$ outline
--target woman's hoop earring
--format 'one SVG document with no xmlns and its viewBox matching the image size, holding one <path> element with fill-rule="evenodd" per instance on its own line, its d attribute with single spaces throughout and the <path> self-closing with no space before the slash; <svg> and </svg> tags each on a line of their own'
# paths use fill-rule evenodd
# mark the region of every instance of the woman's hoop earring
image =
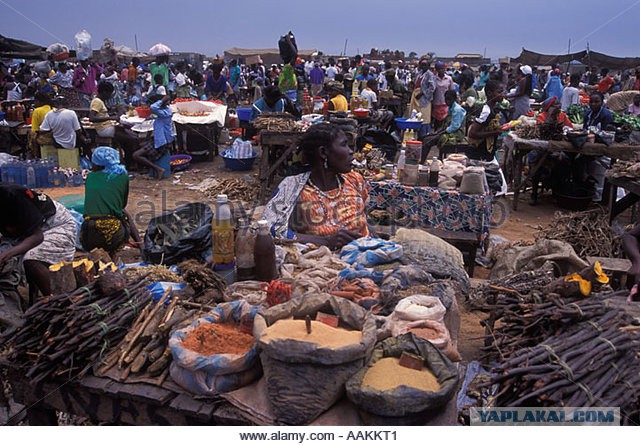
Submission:
<svg viewBox="0 0 640 446">
<path fill-rule="evenodd" d="M 324 168 L 327 169 L 328 169 L 328 158 L 324 158 Z"/>
</svg>

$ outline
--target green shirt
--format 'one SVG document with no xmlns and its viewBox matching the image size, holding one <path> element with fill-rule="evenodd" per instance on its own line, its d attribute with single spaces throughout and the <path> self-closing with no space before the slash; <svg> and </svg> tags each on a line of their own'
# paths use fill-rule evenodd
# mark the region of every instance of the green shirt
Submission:
<svg viewBox="0 0 640 446">
<path fill-rule="evenodd" d="M 123 215 L 122 211 L 127 205 L 129 190 L 129 176 L 124 174 L 114 175 L 108 180 L 109 175 L 103 172 L 90 172 L 86 179 L 85 186 L 85 216 L 95 217 L 112 215 L 119 217 Z"/>
<path fill-rule="evenodd" d="M 158 65 L 154 62 L 149 65 L 149 68 L 152 81 L 152 85 L 155 86 L 156 84 L 154 78 L 156 74 L 161 74 L 163 77 L 163 81 L 162 85 L 167 86 L 169 82 L 168 64 L 163 63 Z"/>
<path fill-rule="evenodd" d="M 280 91 L 284 93 L 289 90 L 297 90 L 297 81 L 294 69 L 291 64 L 287 64 L 283 66 L 282 71 L 280 75 L 278 84 Z"/>
</svg>

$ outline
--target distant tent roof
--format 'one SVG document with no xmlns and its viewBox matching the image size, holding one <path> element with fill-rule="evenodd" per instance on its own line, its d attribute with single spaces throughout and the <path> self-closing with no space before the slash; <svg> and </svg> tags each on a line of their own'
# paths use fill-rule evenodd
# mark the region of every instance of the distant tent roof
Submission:
<svg viewBox="0 0 640 446">
<path fill-rule="evenodd" d="M 47 48 L 21 40 L 10 38 L 0 35 L 0 57 L 13 58 L 41 58 L 46 49 Z"/>
<path fill-rule="evenodd" d="M 115 46 L 114 49 L 115 50 L 117 55 L 119 56 L 126 57 L 144 57 L 148 55 L 146 53 L 137 51 L 124 45 L 119 45 L 121 46 Z"/>
<path fill-rule="evenodd" d="M 271 53 L 279 54 L 279 48 L 256 49 L 252 49 L 240 48 L 233 47 L 224 51 L 227 53 L 239 56 L 264 55 L 262 54 L 273 54 Z M 298 53 L 300 56 L 307 57 L 317 53 L 317 49 L 312 49 L 310 50 L 299 50 Z"/>
<path fill-rule="evenodd" d="M 555 55 L 542 54 L 527 50 L 523 48 L 520 55 L 511 62 L 535 66 L 561 64 L 574 61 L 579 61 L 588 66 L 604 68 L 615 70 L 631 69 L 640 66 L 640 58 L 624 57 L 615 57 L 592 51 L 583 51 L 574 53 Z"/>
</svg>

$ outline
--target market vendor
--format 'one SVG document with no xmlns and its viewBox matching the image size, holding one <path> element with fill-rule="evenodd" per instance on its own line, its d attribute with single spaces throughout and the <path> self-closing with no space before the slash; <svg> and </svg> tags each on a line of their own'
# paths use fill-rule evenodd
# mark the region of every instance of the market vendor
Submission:
<svg viewBox="0 0 640 446">
<path fill-rule="evenodd" d="M 268 112 L 284 112 L 286 102 L 277 86 L 272 85 L 265 88 L 262 97 L 253 103 L 252 108 L 251 121 L 255 120 L 261 113 Z"/>
<path fill-rule="evenodd" d="M 126 210 L 129 193 L 129 178 L 125 166 L 121 164 L 118 151 L 110 147 L 102 146 L 96 148 L 93 152 L 91 160 L 93 167 L 92 172 L 88 174 L 85 183 L 85 213 L 80 235 L 81 243 L 86 252 L 96 248 L 105 249 L 111 256 L 128 241 L 130 236 L 139 247 L 141 242 L 139 234 L 133 220 Z"/>
<path fill-rule="evenodd" d="M 590 127 L 600 127 L 601 130 L 608 130 L 613 123 L 613 117 L 611 113 L 604 103 L 604 97 L 602 93 L 596 91 L 591 93 L 589 100 L 589 109 L 585 112 L 584 119 L 584 128 L 587 129 Z"/>
<path fill-rule="evenodd" d="M 606 156 L 579 156 L 577 160 L 578 171 L 582 173 L 582 181 L 592 178 L 595 182 L 595 192 L 593 198 L 594 203 L 602 200 L 606 170 L 611 166 L 611 159 Z M 591 93 L 589 101 L 589 110 L 585 111 L 583 129 L 595 128 L 608 131 L 613 124 L 613 116 L 604 103 L 602 93 L 596 91 Z"/>
<path fill-rule="evenodd" d="M 103 81 L 98 84 L 98 93 L 96 97 L 92 99 L 90 106 L 89 119 L 94 125 L 97 135 L 104 138 L 112 138 L 122 147 L 128 147 L 137 143 L 137 138 L 128 134 L 124 128 L 116 125 L 116 123 L 119 118 L 117 114 L 110 113 L 105 103 L 111 98 L 115 91 L 114 87 L 111 83 Z"/>
<path fill-rule="evenodd" d="M 74 219 L 63 205 L 54 201 L 48 196 L 17 185 L 0 184 L 0 232 L 5 240 L 10 241 L 11 247 L 0 253 L 0 267 L 15 257 L 22 259 L 24 269 L 30 292 L 30 298 L 35 298 L 38 292 L 44 296 L 52 294 L 48 267 L 61 261 L 69 261 L 73 259 L 75 249 L 76 227 Z"/>
<path fill-rule="evenodd" d="M 133 155 L 134 160 L 139 163 L 154 170 L 158 179 L 164 178 L 165 173 L 165 169 L 155 164 L 155 162 L 162 158 L 165 154 L 170 153 L 174 139 L 172 127 L 172 113 L 169 107 L 171 101 L 170 96 L 167 95 L 160 100 L 152 104 L 150 108 L 155 115 L 153 126 L 153 143 L 147 144 L 143 147 L 137 150 Z"/>
<path fill-rule="evenodd" d="M 412 93 L 407 112 L 408 116 L 415 110 L 421 113 L 422 120 L 425 125 L 421 126 L 419 137 L 423 137 L 429 130 L 432 116 L 432 103 L 436 86 L 435 81 L 435 76 L 430 69 L 430 63 L 429 59 L 424 58 L 419 61 L 419 73 L 415 81 L 415 87 Z"/>
<path fill-rule="evenodd" d="M 532 80 L 533 79 L 531 66 L 525 65 L 519 67 L 515 90 L 506 97 L 511 100 L 511 103 L 514 108 L 513 116 L 517 119 L 519 117 L 528 113 L 530 109 L 530 97 L 533 91 Z"/>
<path fill-rule="evenodd" d="M 468 138 L 469 142 L 472 147 L 466 153 L 469 158 L 479 160 L 491 161 L 495 158 L 496 142 L 498 137 L 501 133 L 500 126 L 500 115 L 495 109 L 496 104 L 502 101 L 503 97 L 503 86 L 499 81 L 491 79 L 485 84 L 485 92 L 487 97 L 487 101 L 481 110 L 480 115 L 473 120 L 468 130 Z"/>
<path fill-rule="evenodd" d="M 330 111 L 340 111 L 347 112 L 349 107 L 346 97 L 344 95 L 344 88 L 342 84 L 338 82 L 332 82 L 327 85 L 330 99 L 328 106 Z"/>
<path fill-rule="evenodd" d="M 34 109 L 31 122 L 31 133 L 29 139 L 29 144 L 32 155 L 36 158 L 40 158 L 40 150 L 39 145 L 37 142 L 37 135 L 41 125 L 46 115 L 51 109 L 52 99 L 49 94 L 41 92 L 35 93 Z"/>
<path fill-rule="evenodd" d="M 84 138 L 78 118 L 75 112 L 64 107 L 65 101 L 65 97 L 57 96 L 53 99 L 54 108 L 46 114 L 42 123 L 37 133 L 39 137 L 44 136 L 45 132 L 50 132 L 53 139 L 53 145 L 57 148 L 73 149 L 77 147 L 77 141 L 83 142 Z"/>
<path fill-rule="evenodd" d="M 556 97 L 552 96 L 543 103 L 542 111 L 538 115 L 536 118 L 536 124 L 560 124 L 564 127 L 573 128 L 573 124 L 565 113 L 561 109 L 560 103 Z"/>
<path fill-rule="evenodd" d="M 323 123 L 312 126 L 302 137 L 298 145 L 305 160 L 309 164 L 310 170 L 298 175 L 285 177 L 278 186 L 272 199 L 267 203 L 262 218 L 268 221 L 272 232 L 276 237 L 294 239 L 302 243 L 310 243 L 327 246 L 332 249 L 338 249 L 353 240 L 362 237 L 368 237 L 370 233 L 365 214 L 365 206 L 368 199 L 368 193 L 366 183 L 360 174 L 351 170 L 353 153 L 347 142 L 347 137 L 337 125 Z"/>
<path fill-rule="evenodd" d="M 447 121 L 448 125 L 443 129 L 428 136 L 423 141 L 423 146 L 420 164 L 424 164 L 427 157 L 432 146 L 436 144 L 440 147 L 449 144 L 455 144 L 464 140 L 465 131 L 464 124 L 466 115 L 466 111 L 457 101 L 457 93 L 453 90 L 449 90 L 445 92 L 445 102 L 448 107 L 447 116 Z"/>
</svg>

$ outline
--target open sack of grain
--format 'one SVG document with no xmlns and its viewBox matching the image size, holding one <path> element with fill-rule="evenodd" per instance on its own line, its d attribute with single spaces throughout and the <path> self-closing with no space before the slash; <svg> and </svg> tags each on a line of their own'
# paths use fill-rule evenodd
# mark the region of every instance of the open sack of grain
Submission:
<svg viewBox="0 0 640 446">
<path fill-rule="evenodd" d="M 458 375 L 455 367 L 437 348 L 427 341 L 408 333 L 397 337 L 389 338 L 377 344 L 367 365 L 350 378 L 346 384 L 347 397 L 358 407 L 362 420 L 369 425 L 397 425 L 424 424 L 431 416 L 435 415 L 435 411 L 448 403 L 454 396 L 458 381 Z M 423 359 L 422 370 L 410 369 L 399 364 L 399 359 L 404 352 L 419 356 Z"/>
<path fill-rule="evenodd" d="M 261 307 L 252 306 L 242 300 L 220 304 L 207 315 L 197 320 L 188 327 L 174 332 L 169 340 L 169 346 L 173 359 L 170 369 L 171 376 L 176 383 L 193 393 L 210 396 L 233 390 L 248 384 L 262 376 L 257 346 L 250 332 L 254 317 Z"/>
<path fill-rule="evenodd" d="M 376 342 L 376 328 L 373 316 L 361 307 L 347 300 L 326 294 L 310 293 L 302 297 L 260 312 L 254 320 L 254 334 L 262 351 L 261 356 L 270 402 L 278 422 L 295 425 L 309 423 L 334 404 L 343 395 L 345 382 L 364 365 Z M 340 325 L 334 327 L 315 320 L 318 312 L 338 316 Z M 310 316 L 311 333 L 307 333 L 305 316 Z"/>
<path fill-rule="evenodd" d="M 452 361 L 457 362 L 461 360 L 460 354 L 452 343 L 449 331 L 445 325 L 444 320 L 447 310 L 438 297 L 427 295 L 413 295 L 400 300 L 394 311 L 387 320 L 392 336 L 398 336 L 410 332 L 417 336 L 430 342 L 439 349 Z"/>
</svg>

